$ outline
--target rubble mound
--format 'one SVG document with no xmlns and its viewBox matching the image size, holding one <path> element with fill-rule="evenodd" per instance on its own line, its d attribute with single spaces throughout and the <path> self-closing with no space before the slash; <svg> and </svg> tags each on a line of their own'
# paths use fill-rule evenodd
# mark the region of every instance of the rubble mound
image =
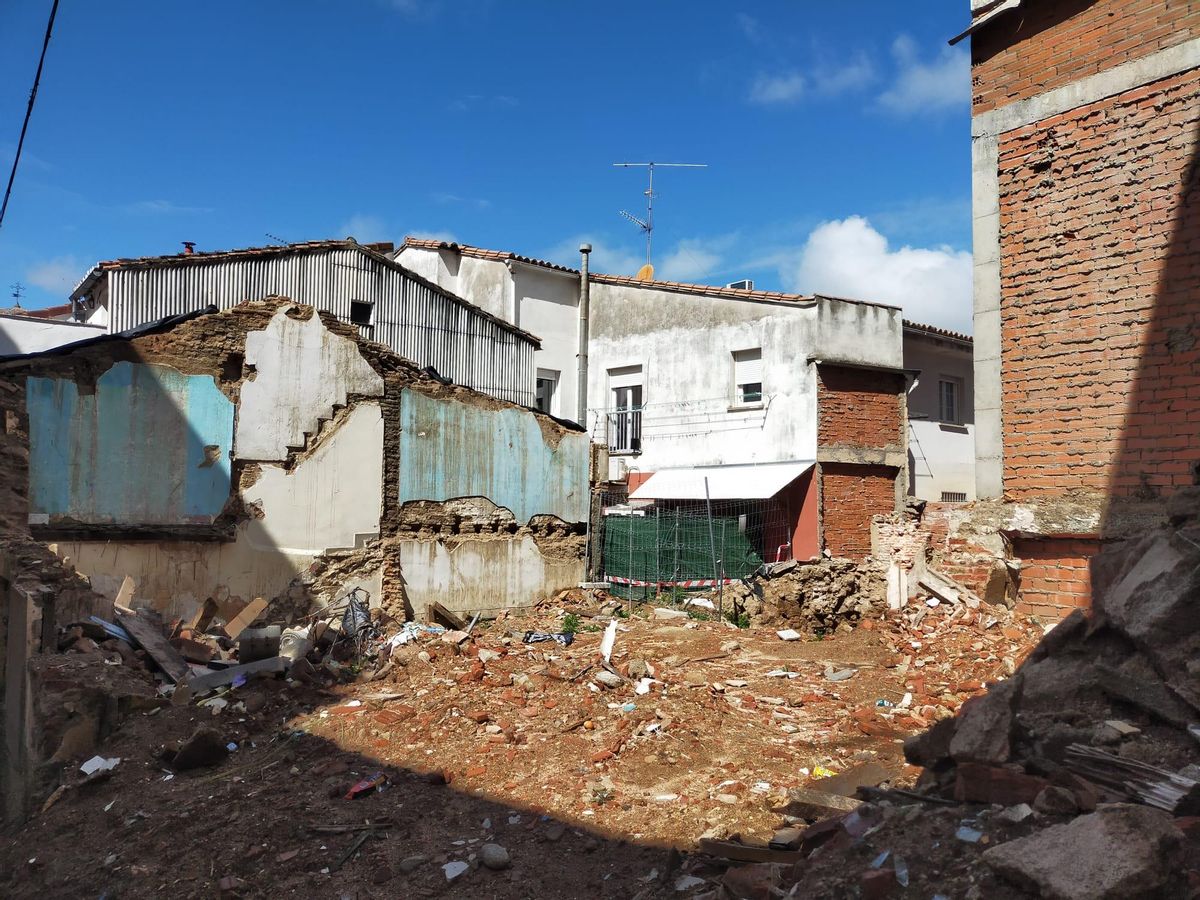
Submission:
<svg viewBox="0 0 1200 900">
<path fill-rule="evenodd" d="M 860 786 L 857 797 L 870 801 L 799 831 L 790 855 L 773 857 L 792 866 L 774 873 L 780 889 L 798 896 L 891 896 L 895 894 L 1082 900 L 1200 896 L 1200 604 L 1200 487 L 1176 496 L 1170 508 L 1171 526 L 1126 544 L 1107 547 L 1094 561 L 1092 610 L 1078 610 L 1051 630 L 1009 678 L 965 702 L 959 713 L 904 741 L 905 757 L 924 770 L 913 791 Z"/>
<path fill-rule="evenodd" d="M 856 623 L 880 610 L 884 604 L 885 583 L 882 574 L 869 566 L 864 566 L 847 559 L 830 559 L 808 564 L 788 563 L 765 567 L 764 572 L 750 580 L 727 587 L 725 597 L 748 616 L 752 623 L 767 625 L 782 623 L 811 630 L 831 630 L 842 622 Z"/>
</svg>

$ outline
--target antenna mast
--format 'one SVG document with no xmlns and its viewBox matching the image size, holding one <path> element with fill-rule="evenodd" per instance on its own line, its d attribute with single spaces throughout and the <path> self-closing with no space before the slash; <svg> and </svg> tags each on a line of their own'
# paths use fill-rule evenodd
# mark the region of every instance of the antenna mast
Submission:
<svg viewBox="0 0 1200 900">
<path fill-rule="evenodd" d="M 624 162 L 614 163 L 613 167 L 646 167 L 648 174 L 648 186 L 644 193 L 647 199 L 646 214 L 645 220 L 635 216 L 624 210 L 619 211 L 621 215 L 636 225 L 644 232 L 646 240 L 646 265 L 650 267 L 651 263 L 653 220 L 653 202 L 655 195 L 653 189 L 653 175 L 656 167 L 704 168 L 708 164 L 657 163 L 652 162 Z"/>
</svg>

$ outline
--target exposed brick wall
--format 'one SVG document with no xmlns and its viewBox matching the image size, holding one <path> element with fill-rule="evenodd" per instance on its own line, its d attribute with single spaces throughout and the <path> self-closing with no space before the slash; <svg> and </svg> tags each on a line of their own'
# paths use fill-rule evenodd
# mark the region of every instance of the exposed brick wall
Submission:
<svg viewBox="0 0 1200 900">
<path fill-rule="evenodd" d="M 856 560 L 866 559 L 871 553 L 871 522 L 874 515 L 890 515 L 895 510 L 895 482 L 897 470 L 891 467 L 848 464 L 822 463 L 821 470 L 822 533 L 825 547 L 836 557 L 845 557 Z"/>
<path fill-rule="evenodd" d="M 1005 491 L 1012 500 L 1030 500 L 1077 490 L 1150 500 L 1193 480 L 1192 466 L 1200 460 L 1200 173 L 1197 168 L 1200 70 L 1193 70 L 1003 135 L 999 149 Z"/>
<path fill-rule="evenodd" d="M 1059 87 L 1200 35 L 1200 5 L 1193 0 L 1028 0 L 1018 10 L 1003 14 L 972 37 L 974 112 L 979 113 Z"/>
<path fill-rule="evenodd" d="M 903 374 L 820 365 L 817 372 L 818 386 L 818 447 L 862 447 L 881 448 L 902 446 L 903 438 L 902 400 L 905 386 Z"/>
<path fill-rule="evenodd" d="M 1044 539 L 1019 539 L 1014 542 L 1014 553 L 1021 561 L 1021 567 L 1018 612 L 1040 616 L 1047 619 L 1060 619 L 1077 608 L 1089 608 L 1091 603 L 1090 560 L 1099 550 L 1100 542 L 1096 540 L 1067 538 L 1048 538 Z"/>
<path fill-rule="evenodd" d="M 939 572 L 952 578 L 982 597 L 986 595 L 996 567 L 997 552 L 972 540 L 971 528 L 963 528 L 954 519 L 962 517 L 968 508 L 959 504 L 927 503 L 922 516 L 922 528 L 930 537 L 930 565 Z"/>
</svg>

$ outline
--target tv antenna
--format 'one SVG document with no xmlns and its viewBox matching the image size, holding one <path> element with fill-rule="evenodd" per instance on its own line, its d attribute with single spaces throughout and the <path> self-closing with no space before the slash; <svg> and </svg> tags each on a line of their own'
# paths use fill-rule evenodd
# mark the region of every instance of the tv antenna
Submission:
<svg viewBox="0 0 1200 900">
<path fill-rule="evenodd" d="M 10 287 L 16 308 L 20 308 L 20 302 L 21 298 L 24 293 L 24 285 L 19 281 L 13 283 Z"/>
<path fill-rule="evenodd" d="M 614 163 L 613 167 L 643 167 L 647 169 L 648 175 L 648 186 L 644 193 L 646 197 L 646 216 L 644 220 L 624 210 L 619 211 L 621 215 L 636 225 L 644 232 L 646 241 L 646 264 L 642 271 L 638 273 L 639 279 L 644 273 L 647 278 L 653 278 L 653 268 L 651 262 L 653 222 L 653 202 L 655 195 L 653 189 L 653 177 L 655 167 L 705 168 L 708 164 L 662 163 L 652 162 L 622 162 Z"/>
</svg>

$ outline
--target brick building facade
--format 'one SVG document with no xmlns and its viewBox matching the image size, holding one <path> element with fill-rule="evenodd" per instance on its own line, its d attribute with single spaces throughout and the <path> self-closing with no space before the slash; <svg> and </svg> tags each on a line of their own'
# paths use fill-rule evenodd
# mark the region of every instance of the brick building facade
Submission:
<svg viewBox="0 0 1200 900">
<path fill-rule="evenodd" d="M 825 364 L 817 366 L 818 486 L 820 501 L 821 545 L 835 556 L 862 560 L 871 554 L 871 522 L 875 515 L 891 515 L 901 504 L 905 485 L 900 475 L 906 455 L 905 436 L 905 373 Z"/>
<path fill-rule="evenodd" d="M 985 500 L 974 519 L 992 523 L 996 549 L 1021 560 L 1020 592 L 1026 610 L 1057 617 L 1088 601 L 1088 560 L 1105 541 L 1124 539 L 1160 518 L 1171 491 L 1200 479 L 1200 139 L 1200 5 L 1184 0 L 1027 0 L 1009 9 L 977 4 L 972 43 L 977 467 L 977 495 Z"/>
</svg>

